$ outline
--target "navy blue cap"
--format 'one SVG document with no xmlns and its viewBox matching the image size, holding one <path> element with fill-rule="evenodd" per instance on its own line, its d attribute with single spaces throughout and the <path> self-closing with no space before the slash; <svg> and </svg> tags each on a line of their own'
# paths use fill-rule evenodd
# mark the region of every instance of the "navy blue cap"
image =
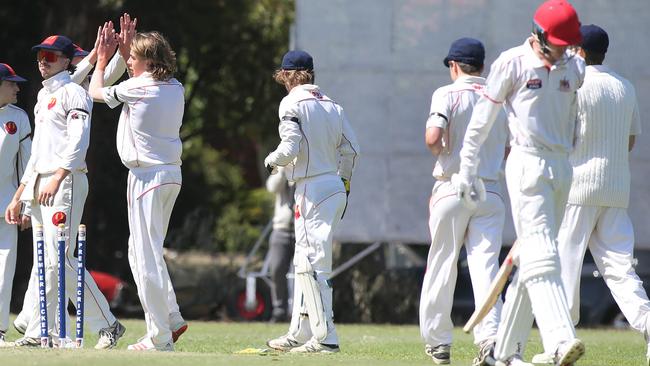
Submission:
<svg viewBox="0 0 650 366">
<path fill-rule="evenodd" d="M 472 38 L 460 38 L 451 44 L 448 55 L 443 61 L 444 65 L 449 68 L 449 61 L 455 61 L 479 67 L 483 67 L 485 56 L 485 50 L 483 45 L 479 40 Z"/>
<path fill-rule="evenodd" d="M 89 53 L 90 52 L 83 49 L 79 46 L 75 44 L 73 44 L 73 45 L 75 49 L 74 57 L 84 57 L 88 55 Z"/>
<path fill-rule="evenodd" d="M 27 81 L 27 80 L 21 77 L 16 74 L 12 67 L 7 64 L 3 63 L 0 63 L 0 80 L 4 80 L 18 82 L 23 82 Z"/>
<path fill-rule="evenodd" d="M 312 71 L 314 67 L 313 64 L 313 59 L 307 52 L 300 50 L 291 50 L 284 55 L 282 61 L 281 70 L 303 70 Z"/>
<path fill-rule="evenodd" d="M 32 51 L 37 51 L 41 49 L 52 50 L 57 51 L 61 51 L 63 55 L 70 59 L 74 58 L 75 52 L 75 46 L 71 40 L 68 37 L 60 35 L 52 35 L 43 40 L 41 43 L 32 47 Z"/>
<path fill-rule="evenodd" d="M 600 27 L 593 24 L 581 26 L 580 30 L 583 38 L 581 46 L 584 50 L 598 53 L 603 54 L 607 52 L 609 41 L 608 35 L 606 31 Z"/>
</svg>

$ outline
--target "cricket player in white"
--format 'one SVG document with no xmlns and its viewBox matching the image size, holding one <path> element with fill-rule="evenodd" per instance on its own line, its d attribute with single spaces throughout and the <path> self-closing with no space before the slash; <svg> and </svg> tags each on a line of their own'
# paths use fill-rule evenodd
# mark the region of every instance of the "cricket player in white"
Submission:
<svg viewBox="0 0 650 366">
<path fill-rule="evenodd" d="M 11 104 L 17 102 L 18 84 L 27 80 L 17 75 L 9 65 L 0 62 L 0 208 L 8 206 L 19 184 L 20 178 L 24 172 L 30 155 L 31 147 L 31 129 L 28 117 L 24 110 Z M 31 225 L 30 213 L 23 210 L 13 224 L 8 223 L 7 220 L 0 220 L 0 347 L 6 346 L 5 335 L 9 325 L 9 314 L 13 280 L 16 266 L 17 246 L 17 225 L 22 231 Z"/>
<path fill-rule="evenodd" d="M 634 233 L 631 221 L 627 213 L 630 191 L 629 151 L 634 145 L 635 136 L 641 133 L 641 125 L 635 89 L 631 83 L 602 64 L 609 44 L 609 39 L 606 31 L 595 25 L 581 26 L 583 38 L 580 53 L 585 59 L 587 64 L 584 85 L 578 90 L 578 120 L 575 150 L 568 156 L 573 169 L 573 178 L 564 217 L 558 238 L 558 248 L 561 262 L 562 276 L 573 321 L 577 325 L 580 308 L 580 277 L 584 255 L 588 247 L 600 272 L 622 312 L 632 327 L 648 337 L 650 322 L 650 303 L 642 282 L 636 274 L 633 264 Z"/>
<path fill-rule="evenodd" d="M 118 152 L 123 163 L 129 170 L 127 186 L 127 200 L 130 235 L 129 242 L 129 260 L 145 315 L 147 334 L 136 343 L 128 346 L 128 350 L 145 351 L 153 350 L 174 351 L 173 341 L 188 328 L 180 314 L 171 282 L 163 256 L 163 244 L 174 204 L 181 188 L 181 160 L 182 144 L 179 134 L 184 111 L 184 89 L 181 83 L 172 77 L 176 67 L 175 55 L 169 44 L 159 32 L 137 33 L 130 45 L 130 57 L 127 64 L 131 78 L 113 87 L 103 87 L 105 68 L 119 41 L 110 32 L 104 31 L 100 39 L 97 64 L 91 80 L 90 93 L 94 99 L 105 101 L 111 109 L 123 104 L 116 137 Z M 176 323 L 180 328 L 172 329 Z"/>
<path fill-rule="evenodd" d="M 426 344 L 425 351 L 436 364 L 448 364 L 450 360 L 450 350 L 453 326 L 451 319 L 451 312 L 457 276 L 457 262 L 460 249 L 465 244 L 475 300 L 479 302 L 487 296 L 486 292 L 499 267 L 498 258 L 502 242 L 502 234 L 505 218 L 505 208 L 498 179 L 504 157 L 508 130 L 503 112 L 479 153 L 482 163 L 478 175 L 486 184 L 486 199 L 470 209 L 458 200 L 451 176 L 459 170 L 462 141 L 474 107 L 483 90 L 485 79 L 479 76 L 483 69 L 485 51 L 482 42 L 471 38 L 462 38 L 453 42 L 444 63 L 449 69 L 453 83 L 439 88 L 433 93 L 429 117 L 426 124 L 426 142 L 433 155 L 438 157 L 433 173 L 436 179 L 429 205 L 430 212 L 429 225 L 432 239 L 420 299 L 420 332 Z M 474 328 L 475 344 L 480 345 L 480 352 L 473 365 L 482 365 L 493 348 L 502 303 L 500 299 L 497 304 L 480 324 Z"/>
<path fill-rule="evenodd" d="M 576 336 L 560 275 L 560 265 L 557 248 L 557 237 L 571 183 L 571 168 L 568 161 L 568 154 L 573 148 L 577 103 L 576 91 L 583 84 L 585 63 L 582 58 L 574 56 L 567 51 L 569 45 L 579 45 L 581 41 L 580 23 L 573 7 L 565 0 L 549 0 L 540 5 L 534 16 L 532 36 L 522 45 L 503 52 L 492 65 L 483 96 L 476 105 L 460 154 L 461 162 L 456 185 L 459 196 L 468 197 L 478 183 L 479 150 L 503 105 L 507 111 L 511 136 L 511 151 L 506 164 L 506 179 L 519 246 L 515 262 L 519 268 L 508 290 L 497 335 L 494 355 L 497 365 L 515 365 L 524 363 L 520 360 L 532 325 L 534 313 L 542 338 L 545 352 L 553 354 L 555 365 L 570 365 L 584 354 L 584 345 Z"/>
<path fill-rule="evenodd" d="M 74 245 L 88 190 L 85 157 L 89 142 L 90 122 L 92 103 L 86 91 L 70 79 L 70 63 L 74 53 L 73 44 L 67 37 L 56 35 L 47 38 L 40 44 L 33 47 L 37 54 L 39 70 L 44 79 L 35 108 L 35 132 L 31 156 L 18 188 L 7 210 L 7 215 L 13 221 L 19 215 L 22 202 L 31 202 L 33 224 L 43 224 L 45 243 L 46 290 L 49 326 L 49 332 L 54 338 L 58 337 L 58 321 L 56 315 L 57 263 L 56 227 L 60 224 L 65 224 L 67 237 L 66 272 L 66 292 L 76 293 L 77 260 L 74 256 Z M 99 331 L 100 339 L 95 347 L 102 349 L 115 347 L 118 338 L 124 333 L 124 328 L 114 317 L 105 298 L 88 272 L 86 272 L 85 285 L 85 311 L 92 315 L 86 320 L 89 328 Z M 24 337 L 13 343 L 17 346 L 40 346 L 40 319 L 38 306 L 34 306 Z M 37 298 L 37 287 L 29 297 Z"/>
<path fill-rule="evenodd" d="M 75 66 L 74 72 L 71 73 L 71 81 L 80 85 L 87 90 L 89 86 L 89 80 L 88 75 L 94 66 L 96 59 L 96 48 L 102 28 L 100 26 L 94 48 L 89 52 L 84 50 L 75 44 L 73 44 L 75 51 L 71 64 Z M 13 323 L 16 330 L 21 333 L 24 334 L 34 309 L 39 306 L 37 300 L 29 295 L 34 293 L 34 289 L 38 287 L 38 283 L 36 262 L 34 262 L 23 301 L 23 306 L 20 312 L 15 318 Z M 126 70 L 126 64 L 120 52 L 116 52 L 106 68 L 105 85 L 112 85 L 123 75 Z M 111 324 L 106 324 L 106 318 L 99 312 L 93 311 L 97 308 L 92 307 L 84 310 L 84 320 L 89 324 L 98 324 L 99 328 L 90 330 L 97 331 L 103 328 L 110 327 Z M 76 292 L 68 293 L 67 294 L 71 301 L 76 302 Z M 125 14 L 121 19 L 123 24 L 123 18 L 129 14 Z M 107 22 L 107 25 L 113 26 L 111 22 Z M 94 319 L 97 317 L 101 318 L 98 320 Z"/>
<path fill-rule="evenodd" d="M 358 159 L 359 147 L 355 136 L 342 108 L 323 93 L 313 82 L 313 59 L 307 52 L 294 50 L 284 54 L 281 69 L 275 73 L 275 80 L 286 87 L 288 94 L 282 101 L 279 108 L 279 132 L 281 141 L 277 148 L 266 157 L 264 164 L 273 175 L 279 166 L 286 166 L 285 172 L 288 179 L 295 182 L 295 229 L 296 243 L 294 257 L 295 277 L 292 318 L 288 334 L 267 342 L 270 347 L 284 351 L 307 353 L 330 353 L 339 351 L 339 340 L 333 323 L 332 290 L 329 278 L 332 268 L 332 240 L 333 234 L 345 211 L 350 180 Z"/>
</svg>

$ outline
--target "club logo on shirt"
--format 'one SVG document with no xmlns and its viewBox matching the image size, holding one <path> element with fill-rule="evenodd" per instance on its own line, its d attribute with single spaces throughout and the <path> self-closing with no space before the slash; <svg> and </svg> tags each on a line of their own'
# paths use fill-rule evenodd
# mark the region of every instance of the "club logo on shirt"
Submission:
<svg viewBox="0 0 650 366">
<path fill-rule="evenodd" d="M 295 205 L 294 215 L 295 219 L 299 219 L 300 217 L 300 213 L 298 205 Z"/>
<path fill-rule="evenodd" d="M 559 90 L 565 92 L 571 91 L 570 90 L 570 83 L 568 79 L 564 78 L 561 80 L 560 81 L 559 86 Z"/>
<path fill-rule="evenodd" d="M 315 90 L 311 90 L 310 92 L 312 95 L 318 99 L 322 99 L 323 97 L 323 95 L 319 92 L 321 91 Z"/>
<path fill-rule="evenodd" d="M 529 89 L 541 89 L 542 87 L 542 80 L 540 79 L 532 79 L 527 82 L 526 87 Z"/>
<path fill-rule="evenodd" d="M 54 97 L 52 97 L 49 102 L 47 108 L 48 106 L 48 110 L 52 109 L 56 104 L 56 98 Z"/>
<path fill-rule="evenodd" d="M 15 134 L 17 131 L 17 127 L 16 123 L 12 121 L 9 121 L 5 123 L 4 128 L 7 133 L 11 135 Z"/>
<path fill-rule="evenodd" d="M 80 119 L 84 120 L 86 119 L 86 115 L 77 113 L 78 112 L 73 112 L 71 115 L 71 119 L 75 119 L 76 120 Z"/>
<path fill-rule="evenodd" d="M 58 226 L 60 224 L 64 224 L 66 221 L 67 217 L 65 213 L 60 211 L 57 212 L 52 215 L 52 223 L 56 226 Z"/>
</svg>

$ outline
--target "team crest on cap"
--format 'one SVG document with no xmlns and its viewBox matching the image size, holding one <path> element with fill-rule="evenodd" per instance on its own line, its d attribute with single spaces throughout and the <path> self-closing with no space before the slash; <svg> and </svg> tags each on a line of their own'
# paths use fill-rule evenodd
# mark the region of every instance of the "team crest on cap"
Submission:
<svg viewBox="0 0 650 366">
<path fill-rule="evenodd" d="M 53 108 L 55 106 L 57 101 L 55 97 L 52 97 L 49 102 L 48 105 L 48 110 Z"/>
<path fill-rule="evenodd" d="M 559 86 L 559 90 L 565 92 L 571 91 L 570 90 L 570 83 L 568 79 L 564 78 L 561 80 L 560 81 Z"/>
<path fill-rule="evenodd" d="M 542 80 L 540 79 L 531 79 L 526 83 L 526 87 L 529 89 L 541 89 L 542 85 Z"/>
<path fill-rule="evenodd" d="M 9 121 L 5 123 L 4 128 L 7 133 L 11 135 L 15 134 L 17 131 L 17 126 L 15 122 L 13 121 Z"/>
<path fill-rule="evenodd" d="M 65 213 L 60 211 L 57 212 L 52 215 L 52 223 L 56 226 L 58 226 L 60 224 L 65 224 L 67 217 Z"/>
</svg>

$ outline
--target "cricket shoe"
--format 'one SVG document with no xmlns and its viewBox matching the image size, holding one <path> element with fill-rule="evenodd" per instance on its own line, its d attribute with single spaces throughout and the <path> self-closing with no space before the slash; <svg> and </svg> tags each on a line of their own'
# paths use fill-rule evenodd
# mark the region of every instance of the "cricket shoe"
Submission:
<svg viewBox="0 0 650 366">
<path fill-rule="evenodd" d="M 185 333 L 188 328 L 188 324 L 184 319 L 180 318 L 180 320 L 174 323 L 170 323 L 170 328 L 172 335 L 172 339 L 174 343 L 176 343 L 182 334 Z"/>
<path fill-rule="evenodd" d="M 542 353 L 534 355 L 531 361 L 534 365 L 554 365 L 555 363 L 555 354 Z"/>
<path fill-rule="evenodd" d="M 20 338 L 13 342 L 6 342 L 11 345 L 9 346 L 20 347 L 40 347 L 41 345 L 41 340 L 38 338 L 24 336 Z"/>
<path fill-rule="evenodd" d="M 557 349 L 555 355 L 554 361 L 556 366 L 572 366 L 574 362 L 575 362 L 584 355 L 585 351 L 585 346 L 583 342 L 579 339 L 575 338 L 575 339 L 568 341 L 564 341 L 559 344 Z"/>
<path fill-rule="evenodd" d="M 5 333 L 4 331 L 0 331 L 0 348 L 2 348 L 11 347 L 10 342 L 6 342 L 5 339 Z"/>
<path fill-rule="evenodd" d="M 156 345 L 153 342 L 150 337 L 141 338 L 137 343 L 129 345 L 126 350 L 135 351 L 153 351 L 174 352 L 174 347 L 173 342 L 167 342 L 162 344 Z"/>
<path fill-rule="evenodd" d="M 450 355 L 451 345 L 443 344 L 434 347 L 428 344 L 425 347 L 425 353 L 432 358 L 434 364 L 450 364 Z"/>
<path fill-rule="evenodd" d="M 290 349 L 289 353 L 336 353 L 340 351 L 339 345 L 335 344 L 324 344 L 319 342 L 312 338 L 308 342 L 303 345 Z"/>
<path fill-rule="evenodd" d="M 487 339 L 479 343 L 479 350 L 478 354 L 474 359 L 471 366 L 487 366 L 494 365 L 495 361 L 493 355 L 494 354 L 495 342 L 493 339 Z"/>
<path fill-rule="evenodd" d="M 102 328 L 99 332 L 99 339 L 97 343 L 94 348 L 97 349 L 110 349 L 115 347 L 120 337 L 125 333 L 126 329 L 117 319 L 110 327 Z"/>
<path fill-rule="evenodd" d="M 303 345 L 305 343 L 299 342 L 289 335 L 287 334 L 274 339 L 267 341 L 267 345 L 271 348 L 281 351 L 289 351 L 293 349 Z"/>
</svg>

